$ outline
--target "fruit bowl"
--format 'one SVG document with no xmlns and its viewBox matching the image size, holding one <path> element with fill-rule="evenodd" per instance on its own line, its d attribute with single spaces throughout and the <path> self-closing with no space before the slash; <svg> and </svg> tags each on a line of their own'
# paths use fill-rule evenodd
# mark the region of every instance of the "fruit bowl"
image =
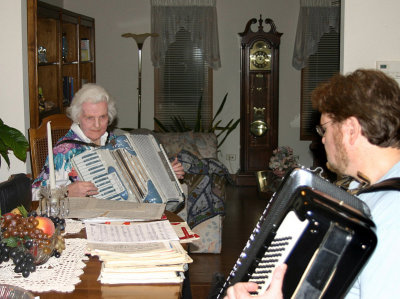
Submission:
<svg viewBox="0 0 400 299">
<path fill-rule="evenodd" d="M 60 257 L 61 253 L 65 248 L 65 243 L 61 233 L 65 227 L 65 223 L 64 219 L 43 216 L 39 216 L 34 212 L 28 214 L 22 206 L 20 213 L 8 213 L 1 216 L 0 253 L 0 263 L 12 260 L 15 266 L 14 271 L 17 273 L 21 273 L 23 277 L 28 277 L 30 273 L 36 271 L 36 266 L 41 265 L 47 262 L 51 256 Z"/>
<path fill-rule="evenodd" d="M 33 256 L 35 265 L 41 265 L 45 263 L 49 260 L 49 258 L 55 254 L 55 249 L 58 241 L 61 236 L 61 233 L 59 229 L 56 229 L 56 230 L 52 236 L 45 243 L 41 243 L 35 240 L 32 240 L 32 247 L 31 245 L 29 249 L 25 249 Z"/>
</svg>

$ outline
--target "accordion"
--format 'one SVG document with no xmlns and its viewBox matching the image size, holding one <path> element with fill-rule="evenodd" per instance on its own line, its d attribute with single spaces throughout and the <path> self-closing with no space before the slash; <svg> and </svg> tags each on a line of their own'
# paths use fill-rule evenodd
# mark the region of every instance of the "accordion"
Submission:
<svg viewBox="0 0 400 299">
<path fill-rule="evenodd" d="M 72 158 L 72 164 L 78 173 L 80 180 L 93 182 L 98 189 L 99 194 L 94 197 L 103 199 L 116 200 L 124 200 L 136 202 L 151 203 L 165 203 L 171 205 L 179 205 L 183 200 L 183 191 L 179 182 L 170 164 L 167 156 L 161 144 L 157 142 L 153 135 L 149 134 L 125 134 L 116 137 L 115 141 L 102 147 L 86 151 Z"/>
<path fill-rule="evenodd" d="M 296 168 L 285 177 L 275 194 L 271 198 L 232 270 L 222 287 L 217 290 L 215 298 L 222 298 L 226 292 L 227 288 L 237 282 L 252 281 L 260 285 L 256 294 L 262 294 L 268 288 L 274 268 L 278 265 L 284 263 L 288 265 L 282 288 L 284 298 L 340 298 L 344 296 L 376 247 L 377 241 L 374 224 L 370 218 L 369 209 L 364 202 L 329 182 L 315 173 L 301 168 Z"/>
</svg>

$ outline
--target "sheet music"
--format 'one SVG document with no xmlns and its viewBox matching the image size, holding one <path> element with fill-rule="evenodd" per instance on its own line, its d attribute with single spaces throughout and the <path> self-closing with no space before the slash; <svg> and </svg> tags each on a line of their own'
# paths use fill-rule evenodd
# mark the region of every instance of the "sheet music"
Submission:
<svg viewBox="0 0 400 299">
<path fill-rule="evenodd" d="M 101 217 L 102 221 L 109 219 L 145 220 L 152 220 L 161 219 L 162 216 L 165 210 L 165 204 L 145 203 L 139 203 L 124 201 L 113 201 L 89 197 L 70 197 L 69 200 L 70 211 L 67 218 L 71 218 L 88 219 Z"/>
<path fill-rule="evenodd" d="M 155 242 L 169 240 L 179 240 L 169 221 L 165 220 L 164 221 L 160 221 L 133 223 L 126 225 L 101 224 L 95 223 L 86 223 L 85 225 L 88 242 L 95 243 L 138 243 Z"/>
</svg>

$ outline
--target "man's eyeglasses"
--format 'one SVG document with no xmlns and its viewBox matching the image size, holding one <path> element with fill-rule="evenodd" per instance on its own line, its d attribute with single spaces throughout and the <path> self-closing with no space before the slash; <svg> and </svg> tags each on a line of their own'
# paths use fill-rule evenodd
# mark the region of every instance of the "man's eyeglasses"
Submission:
<svg viewBox="0 0 400 299">
<path fill-rule="evenodd" d="M 325 122 L 326 123 L 320 125 L 316 125 L 316 130 L 318 134 L 322 137 L 324 136 L 326 129 L 325 127 L 324 129 L 324 125 L 325 125 L 332 122 L 334 120 L 329 120 L 331 121 Z"/>
</svg>

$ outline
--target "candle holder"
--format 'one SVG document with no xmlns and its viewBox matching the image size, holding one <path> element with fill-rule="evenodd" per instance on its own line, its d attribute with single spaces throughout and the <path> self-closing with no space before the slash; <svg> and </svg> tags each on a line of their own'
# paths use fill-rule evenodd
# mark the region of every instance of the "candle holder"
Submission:
<svg viewBox="0 0 400 299">
<path fill-rule="evenodd" d="M 49 217 L 51 216 L 56 217 L 65 218 L 69 213 L 69 199 L 66 185 L 55 186 L 52 190 L 49 185 L 46 186 L 41 186 L 40 189 L 41 200 L 40 201 L 40 210 L 42 215 L 45 214 Z"/>
</svg>

